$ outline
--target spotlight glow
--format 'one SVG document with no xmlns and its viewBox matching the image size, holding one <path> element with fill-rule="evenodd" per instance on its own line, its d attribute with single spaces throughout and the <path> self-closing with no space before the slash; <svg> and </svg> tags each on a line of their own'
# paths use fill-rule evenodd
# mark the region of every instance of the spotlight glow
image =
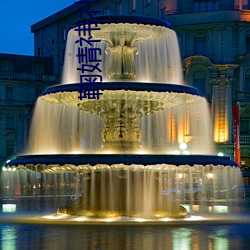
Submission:
<svg viewBox="0 0 250 250">
<path fill-rule="evenodd" d="M 183 150 L 187 149 L 187 144 L 185 143 L 181 143 L 179 146 L 180 149 Z"/>
</svg>

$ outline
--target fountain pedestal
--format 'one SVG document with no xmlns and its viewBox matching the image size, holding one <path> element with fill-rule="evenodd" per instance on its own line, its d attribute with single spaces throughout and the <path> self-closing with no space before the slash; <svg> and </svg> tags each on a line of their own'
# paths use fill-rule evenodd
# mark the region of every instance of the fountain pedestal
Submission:
<svg viewBox="0 0 250 250">
<path fill-rule="evenodd" d="M 139 170 L 133 171 L 121 169 L 111 171 L 107 169 L 106 171 L 93 171 L 87 175 L 84 176 L 84 187 L 83 194 L 75 203 L 58 209 L 57 214 L 67 214 L 85 216 L 98 218 L 103 217 L 115 217 L 119 216 L 149 218 L 162 218 L 166 217 L 171 218 L 182 218 L 187 215 L 187 211 L 174 200 L 170 200 L 162 195 L 162 187 L 159 182 L 159 173 L 153 170 Z M 147 178 L 147 183 L 150 187 L 150 189 L 144 189 L 141 185 Z M 144 200 L 139 198 L 140 192 L 144 196 Z"/>
</svg>

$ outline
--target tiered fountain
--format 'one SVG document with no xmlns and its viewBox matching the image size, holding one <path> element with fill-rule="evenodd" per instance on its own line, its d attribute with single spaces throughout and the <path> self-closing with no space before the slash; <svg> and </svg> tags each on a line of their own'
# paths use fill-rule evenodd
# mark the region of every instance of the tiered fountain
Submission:
<svg viewBox="0 0 250 250">
<path fill-rule="evenodd" d="M 73 28 L 69 31 L 64 68 L 63 83 L 46 89 L 38 99 L 31 128 L 28 148 L 25 154 L 20 156 L 6 164 L 7 168 L 29 169 L 49 174 L 71 172 L 83 177 L 83 195 L 73 204 L 58 209 L 57 214 L 62 213 L 95 217 L 133 217 L 152 218 L 163 217 L 182 218 L 188 213 L 178 202 L 163 195 L 163 190 L 175 188 L 184 183 L 198 183 L 203 187 L 200 199 L 206 199 L 206 188 L 213 178 L 212 190 L 221 189 L 232 190 L 240 181 L 240 171 L 229 157 L 218 157 L 214 155 L 208 108 L 205 100 L 197 89 L 182 84 L 180 57 L 175 33 L 165 21 L 147 17 L 100 17 L 95 19 L 101 30 L 92 32 L 93 39 L 101 39 L 92 46 L 102 51 L 100 66 L 102 70 L 103 82 L 98 85 L 102 94 L 99 99 L 79 99 L 79 75 L 77 54 L 78 48 L 75 41 L 79 39 L 77 32 Z"/>
</svg>

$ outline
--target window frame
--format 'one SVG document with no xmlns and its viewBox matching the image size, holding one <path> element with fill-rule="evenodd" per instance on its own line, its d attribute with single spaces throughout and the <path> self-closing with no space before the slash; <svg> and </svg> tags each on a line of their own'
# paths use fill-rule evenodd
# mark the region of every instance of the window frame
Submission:
<svg viewBox="0 0 250 250">
<path fill-rule="evenodd" d="M 201 32 L 197 32 L 194 36 L 194 54 L 196 55 L 200 55 L 207 56 L 207 36 L 205 32 L 203 31 L 199 31 Z M 201 44 L 202 41 L 205 44 L 202 46 L 200 46 Z"/>
<path fill-rule="evenodd" d="M 135 12 L 136 10 L 136 0 L 130 0 L 130 10 L 131 12 Z"/>
<path fill-rule="evenodd" d="M 244 93 L 248 95 L 250 94 L 250 68 L 248 68 L 245 70 L 244 81 Z"/>
</svg>

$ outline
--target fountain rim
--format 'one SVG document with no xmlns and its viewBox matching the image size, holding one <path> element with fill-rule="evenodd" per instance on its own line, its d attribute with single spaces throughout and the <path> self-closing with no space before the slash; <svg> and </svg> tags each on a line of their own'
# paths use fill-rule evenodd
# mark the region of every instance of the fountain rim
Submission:
<svg viewBox="0 0 250 250">
<path fill-rule="evenodd" d="M 123 23 L 148 25 L 155 26 L 160 26 L 173 30 L 173 29 L 170 24 L 170 23 L 162 19 L 154 18 L 156 17 L 140 16 L 126 16 L 128 15 L 116 16 L 107 15 L 103 16 L 97 16 L 91 19 L 92 18 L 86 18 L 81 20 L 76 23 L 72 24 L 70 29 L 72 29 L 76 27 L 80 24 L 88 23 L 97 24 L 119 24 Z"/>
<path fill-rule="evenodd" d="M 34 155 L 20 155 L 11 160 L 5 164 L 5 167 L 11 167 L 21 165 L 26 165 L 30 164 L 34 165 L 43 164 L 48 165 L 52 164 L 56 164 L 62 166 L 66 164 L 81 165 L 90 165 L 105 164 L 109 165 L 118 164 L 131 165 L 136 164 L 145 165 L 149 165 L 166 164 L 179 166 L 184 165 L 194 166 L 195 165 L 204 165 L 202 166 L 211 165 L 221 165 L 234 167 L 238 167 L 238 164 L 231 160 L 229 156 L 203 155 L 170 155 L 148 154 L 38 154 Z"/>
<path fill-rule="evenodd" d="M 204 97 L 199 91 L 197 88 L 191 86 L 176 84 L 157 83 L 137 82 L 133 82 L 129 81 L 131 82 L 109 82 L 97 83 L 99 82 L 95 83 L 98 84 L 98 89 L 102 90 L 122 90 L 129 91 L 127 90 L 136 91 L 161 92 L 182 93 L 189 94 Z M 55 85 L 48 87 L 42 92 L 40 96 L 43 96 L 49 94 L 61 92 L 71 92 L 78 91 L 81 87 L 80 83 L 70 83 L 68 84 L 61 84 Z"/>
</svg>

